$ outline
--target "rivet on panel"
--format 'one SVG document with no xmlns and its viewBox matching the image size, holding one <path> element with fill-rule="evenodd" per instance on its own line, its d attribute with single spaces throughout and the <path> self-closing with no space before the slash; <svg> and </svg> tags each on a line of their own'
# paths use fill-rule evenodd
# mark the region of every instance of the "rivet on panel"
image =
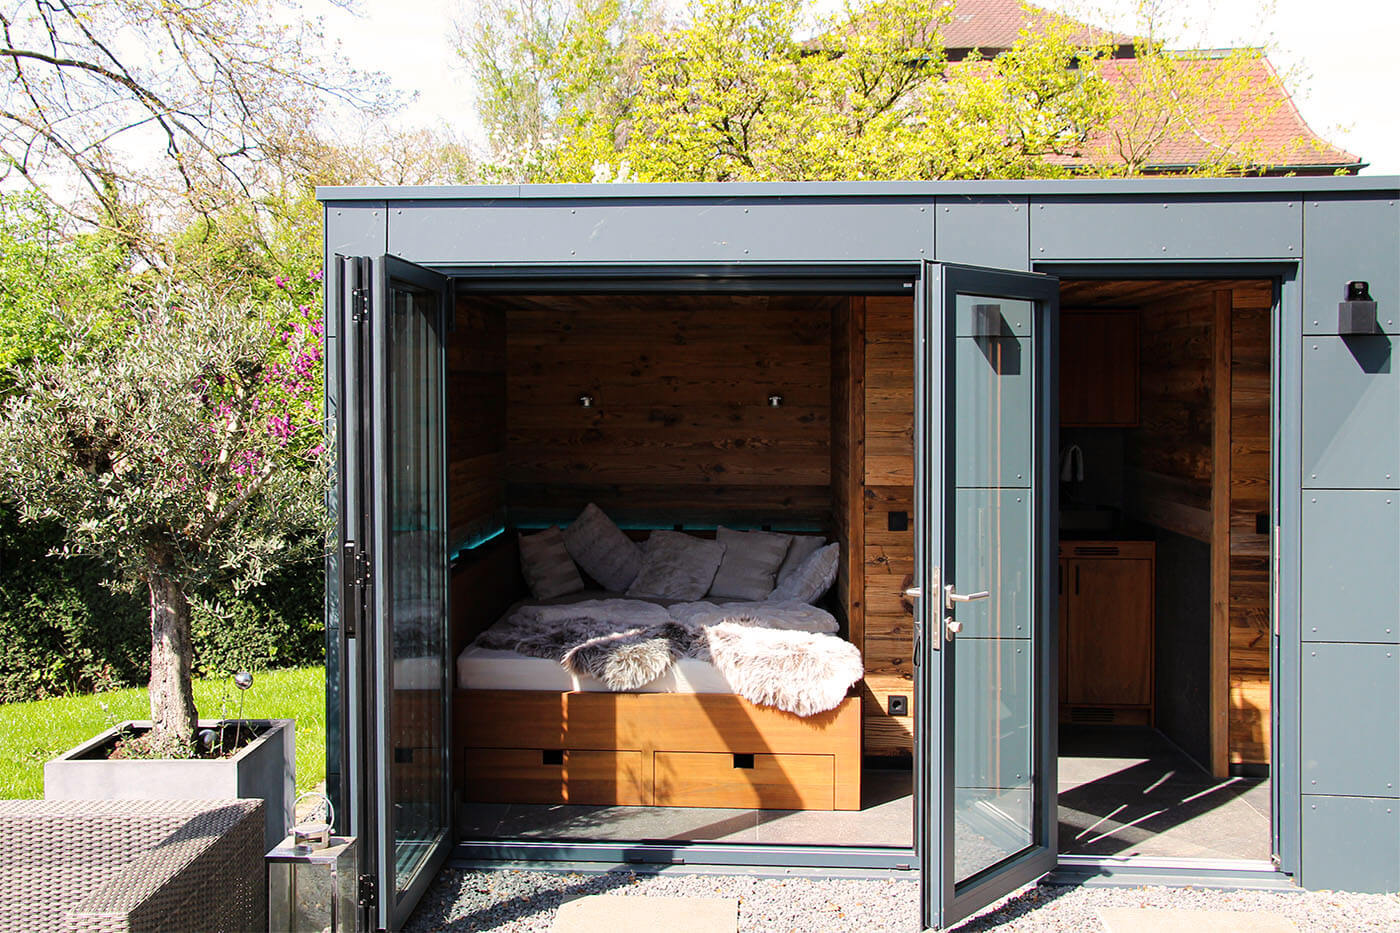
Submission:
<svg viewBox="0 0 1400 933">
<path fill-rule="evenodd" d="M 926 212 L 926 207 L 922 206 L 919 209 L 921 213 Z"/>
<path fill-rule="evenodd" d="M 945 206 L 944 211 L 946 212 L 944 213 L 949 213 L 951 209 L 950 208 L 950 207 Z"/>
<path fill-rule="evenodd" d="M 570 213 L 572 214 L 576 214 L 577 213 L 577 209 L 571 209 Z"/>
<path fill-rule="evenodd" d="M 1319 349 L 1318 345 L 1313 345 L 1312 349 L 1315 350 Z"/>
<path fill-rule="evenodd" d="M 1163 245 L 1160 250 L 1164 252 L 1167 251 L 1167 246 Z"/>
<path fill-rule="evenodd" d="M 576 250 L 571 249 L 570 251 L 570 255 L 574 255 L 576 254 Z"/>
<path fill-rule="evenodd" d="M 1313 323 L 1313 326 L 1319 326 L 1319 322 L 1315 320 L 1311 323 Z"/>
<path fill-rule="evenodd" d="M 1312 627 L 1312 630 L 1315 634 L 1318 630 L 1317 627 Z"/>
<path fill-rule="evenodd" d="M 402 209 L 397 209 L 396 212 L 396 214 L 400 215 L 403 213 Z"/>
<path fill-rule="evenodd" d="M 1286 206 L 1291 209 L 1293 205 L 1292 202 L 1288 202 Z"/>
<path fill-rule="evenodd" d="M 1315 474 L 1311 474 L 1311 478 L 1314 479 L 1318 478 L 1317 477 L 1317 474 L 1313 473 Z"/>
<path fill-rule="evenodd" d="M 744 249 L 743 252 L 746 256 L 750 253 L 750 249 Z"/>
<path fill-rule="evenodd" d="M 750 212 L 749 208 L 745 207 L 742 212 L 746 214 Z"/>
<path fill-rule="evenodd" d="M 1045 248 L 1044 247 L 1040 247 L 1039 250 L 1040 252 L 1044 252 L 1045 250 Z"/>
<path fill-rule="evenodd" d="M 1314 206 L 1315 208 L 1320 207 L 1320 203 L 1318 202 L 1314 202 Z"/>
<path fill-rule="evenodd" d="M 1294 250 L 1294 247 L 1291 243 L 1288 247 L 1289 252 Z"/>
</svg>

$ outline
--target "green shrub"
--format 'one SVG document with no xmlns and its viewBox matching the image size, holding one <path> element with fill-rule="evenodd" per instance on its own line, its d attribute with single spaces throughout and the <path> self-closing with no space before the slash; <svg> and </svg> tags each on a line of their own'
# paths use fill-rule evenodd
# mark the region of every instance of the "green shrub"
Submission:
<svg viewBox="0 0 1400 933">
<path fill-rule="evenodd" d="M 114 593 L 103 585 L 103 571 L 94 560 L 49 556 L 49 550 L 62 544 L 62 530 L 52 523 L 21 524 L 11 508 L 0 506 L 0 646 L 0 703 L 144 685 L 149 676 L 149 611 L 144 594 Z M 318 563 L 288 567 L 268 576 L 262 585 L 238 597 L 212 590 L 201 593 L 192 618 L 196 674 L 203 675 L 320 663 L 324 660 L 323 567 Z"/>
</svg>

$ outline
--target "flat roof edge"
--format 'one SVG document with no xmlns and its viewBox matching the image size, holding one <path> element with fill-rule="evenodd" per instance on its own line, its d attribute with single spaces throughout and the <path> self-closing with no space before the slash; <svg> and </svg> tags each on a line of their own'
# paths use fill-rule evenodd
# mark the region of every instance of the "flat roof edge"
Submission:
<svg viewBox="0 0 1400 933">
<path fill-rule="evenodd" d="M 316 196 L 321 202 L 555 199 L 715 199 L 787 197 L 796 198 L 881 198 L 1083 196 L 1106 195 L 1217 195 L 1315 193 L 1400 193 L 1400 176 L 1312 176 L 1304 177 L 1204 178 L 1167 178 L 961 181 L 656 183 L 418 186 L 317 186 Z"/>
</svg>

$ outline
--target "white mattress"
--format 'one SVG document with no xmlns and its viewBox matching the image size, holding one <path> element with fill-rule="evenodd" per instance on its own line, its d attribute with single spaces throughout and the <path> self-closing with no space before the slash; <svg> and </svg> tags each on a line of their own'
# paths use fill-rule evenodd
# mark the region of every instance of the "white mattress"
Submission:
<svg viewBox="0 0 1400 933">
<path fill-rule="evenodd" d="M 555 661 L 523 655 L 516 652 L 468 646 L 457 659 L 457 686 L 466 689 L 611 692 L 606 685 L 592 677 L 574 675 Z M 684 657 L 676 662 L 668 673 L 633 692 L 731 694 L 736 691 L 712 663 Z"/>
</svg>

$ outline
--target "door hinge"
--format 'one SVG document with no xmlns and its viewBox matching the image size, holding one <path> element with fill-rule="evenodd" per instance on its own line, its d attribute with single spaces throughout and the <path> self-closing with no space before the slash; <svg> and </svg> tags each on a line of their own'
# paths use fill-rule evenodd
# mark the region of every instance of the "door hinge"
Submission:
<svg viewBox="0 0 1400 933">
<path fill-rule="evenodd" d="M 353 288 L 352 293 L 352 299 L 351 318 L 353 323 L 360 323 L 369 320 L 370 296 L 370 290 L 366 288 Z"/>
<path fill-rule="evenodd" d="M 372 909 L 377 907 L 377 880 L 375 876 L 370 874 L 361 874 L 358 880 L 358 907 Z"/>
</svg>

